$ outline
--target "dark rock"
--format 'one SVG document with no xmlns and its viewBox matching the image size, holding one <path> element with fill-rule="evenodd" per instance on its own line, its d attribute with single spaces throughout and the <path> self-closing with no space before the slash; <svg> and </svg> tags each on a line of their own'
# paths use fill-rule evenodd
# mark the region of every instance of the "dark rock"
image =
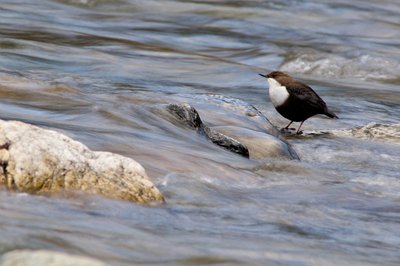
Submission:
<svg viewBox="0 0 400 266">
<path fill-rule="evenodd" d="M 210 127 L 204 124 L 198 112 L 194 107 L 187 103 L 175 104 L 171 104 L 167 106 L 167 110 L 177 118 L 181 124 L 193 129 L 214 143 L 224 148 L 248 158 L 259 160 L 267 158 L 278 158 L 299 159 L 296 153 L 285 140 L 282 139 L 279 132 L 268 120 L 263 114 L 254 107 L 240 100 L 230 98 L 222 96 L 213 96 L 207 95 L 205 101 L 197 101 L 196 106 L 198 105 L 207 116 L 207 121 L 210 119 L 212 123 L 219 125 Z"/>
<path fill-rule="evenodd" d="M 167 106 L 167 110 L 172 114 L 179 120 L 184 124 L 190 128 L 196 130 L 199 134 L 204 136 L 211 141 L 216 144 L 222 147 L 247 158 L 249 158 L 249 152 L 246 146 L 242 144 L 236 140 L 221 133 L 215 131 L 204 124 L 195 108 L 186 103 L 180 104 L 171 104 Z"/>
</svg>

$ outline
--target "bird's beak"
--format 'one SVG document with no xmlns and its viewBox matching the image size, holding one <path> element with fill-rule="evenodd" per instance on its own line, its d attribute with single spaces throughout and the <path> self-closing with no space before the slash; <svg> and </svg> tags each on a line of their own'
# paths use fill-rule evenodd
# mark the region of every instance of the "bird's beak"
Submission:
<svg viewBox="0 0 400 266">
<path fill-rule="evenodd" d="M 268 78 L 266 75 L 262 74 L 259 73 L 259 75 L 265 78 Z"/>
</svg>

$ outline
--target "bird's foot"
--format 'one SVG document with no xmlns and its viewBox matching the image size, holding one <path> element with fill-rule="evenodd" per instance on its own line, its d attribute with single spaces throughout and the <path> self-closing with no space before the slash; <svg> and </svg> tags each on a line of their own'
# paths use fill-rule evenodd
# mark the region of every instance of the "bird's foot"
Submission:
<svg viewBox="0 0 400 266">
<path fill-rule="evenodd" d="M 286 128 L 281 128 L 280 131 L 284 133 L 289 133 L 296 130 L 295 128 L 288 128 L 284 127 Z"/>
<path fill-rule="evenodd" d="M 282 134 L 289 136 L 292 135 L 303 135 L 303 130 L 298 131 L 298 130 L 295 129 L 297 128 L 281 128 L 280 131 Z"/>
</svg>

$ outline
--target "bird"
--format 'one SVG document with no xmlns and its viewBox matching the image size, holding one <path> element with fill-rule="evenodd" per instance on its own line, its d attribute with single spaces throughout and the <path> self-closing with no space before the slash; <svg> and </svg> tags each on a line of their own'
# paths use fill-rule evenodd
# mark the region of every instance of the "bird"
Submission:
<svg viewBox="0 0 400 266">
<path fill-rule="evenodd" d="M 336 114 L 329 110 L 326 104 L 318 94 L 309 86 L 293 78 L 287 74 L 281 71 L 274 71 L 268 74 L 258 74 L 267 79 L 269 86 L 269 97 L 276 110 L 284 117 L 291 122 L 282 130 L 287 130 L 293 122 L 301 122 L 296 134 L 301 134 L 300 129 L 304 122 L 304 121 L 313 116 L 318 114 L 322 114 L 332 118 L 339 118 Z"/>
</svg>

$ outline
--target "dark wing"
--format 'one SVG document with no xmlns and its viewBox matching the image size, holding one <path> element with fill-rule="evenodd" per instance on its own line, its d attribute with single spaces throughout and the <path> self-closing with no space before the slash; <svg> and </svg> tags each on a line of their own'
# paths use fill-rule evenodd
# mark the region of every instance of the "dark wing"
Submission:
<svg viewBox="0 0 400 266">
<path fill-rule="evenodd" d="M 292 97 L 305 105 L 306 105 L 322 112 L 324 112 L 326 108 L 326 104 L 318 95 L 312 88 L 300 82 L 290 82 L 286 87 L 291 97 Z"/>
</svg>

